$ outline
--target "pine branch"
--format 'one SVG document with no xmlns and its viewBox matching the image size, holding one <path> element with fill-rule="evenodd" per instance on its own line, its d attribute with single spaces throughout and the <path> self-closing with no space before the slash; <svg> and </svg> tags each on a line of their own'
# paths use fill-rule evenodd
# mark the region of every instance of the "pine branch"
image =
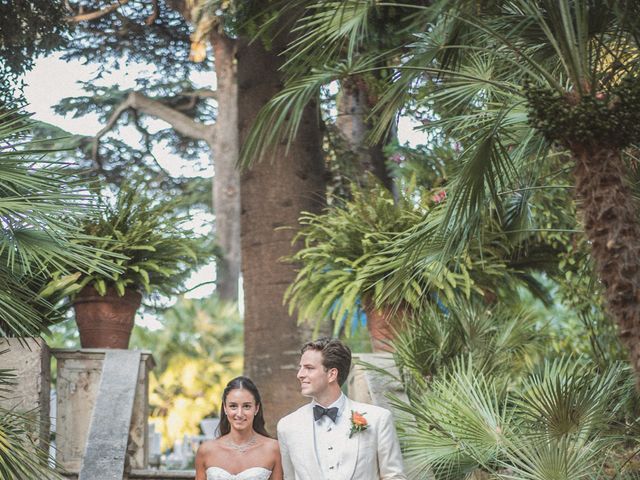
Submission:
<svg viewBox="0 0 640 480">
<path fill-rule="evenodd" d="M 113 129 L 120 117 L 129 109 L 163 120 L 171 125 L 175 131 L 187 137 L 199 140 L 211 141 L 214 135 L 215 125 L 208 125 L 194 120 L 176 109 L 172 108 L 157 100 L 150 98 L 139 92 L 131 92 L 124 101 L 117 106 L 111 114 L 107 123 L 94 137 L 92 151 L 92 156 L 95 161 L 98 161 L 98 150 L 100 139 Z M 207 96 L 214 99 L 215 92 L 208 90 L 199 90 L 192 93 L 194 97 L 198 93 L 198 97 Z M 190 96 L 189 93 L 184 96 Z"/>
<path fill-rule="evenodd" d="M 165 121 L 171 125 L 175 131 L 187 137 L 200 140 L 206 140 L 211 139 L 214 125 L 208 125 L 194 120 L 187 116 L 157 100 L 150 98 L 139 92 L 131 92 L 128 97 L 131 107 L 140 112 L 160 119 Z"/>
<path fill-rule="evenodd" d="M 65 20 L 70 23 L 77 23 L 85 21 L 92 21 L 109 15 L 114 12 L 122 6 L 128 3 L 130 0 L 117 0 L 116 2 L 100 10 L 92 11 L 88 13 L 78 13 L 75 15 L 66 17 Z M 70 6 L 67 1 L 67 8 L 70 8 Z"/>
<path fill-rule="evenodd" d="M 149 26 L 151 25 L 158 19 L 159 15 L 159 11 L 158 0 L 152 0 L 152 5 L 153 9 L 151 14 L 147 18 L 144 23 Z"/>
</svg>

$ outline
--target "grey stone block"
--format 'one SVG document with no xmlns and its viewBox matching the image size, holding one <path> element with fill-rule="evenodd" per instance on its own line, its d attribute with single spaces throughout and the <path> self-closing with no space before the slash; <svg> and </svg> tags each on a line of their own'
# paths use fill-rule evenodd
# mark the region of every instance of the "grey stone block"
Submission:
<svg viewBox="0 0 640 480">
<path fill-rule="evenodd" d="M 0 352 L 7 351 L 0 355 L 0 368 L 14 370 L 16 385 L 11 387 L 11 392 L 0 397 L 0 406 L 7 409 L 14 409 L 18 412 L 34 412 L 39 422 L 38 440 L 44 449 L 49 439 L 50 419 L 49 415 L 50 397 L 50 351 L 47 345 L 41 338 L 0 338 Z"/>
<path fill-rule="evenodd" d="M 78 473 L 80 469 L 89 433 L 89 427 L 95 406 L 102 375 L 102 368 L 107 349 L 52 349 L 53 356 L 58 360 L 57 391 L 57 442 L 56 459 L 65 471 Z M 128 465 L 133 469 L 143 469 L 148 467 L 148 447 L 147 443 L 148 429 L 148 373 L 154 366 L 153 358 L 149 352 L 141 352 L 135 393 L 133 410 L 128 437 Z"/>
<path fill-rule="evenodd" d="M 141 356 L 139 351 L 114 349 L 106 351 L 95 408 L 92 415 L 88 437 L 79 475 L 79 480 L 94 480 L 99 478 L 103 480 L 121 480 L 124 474 L 127 446 Z"/>
<path fill-rule="evenodd" d="M 348 396 L 356 401 L 377 405 L 393 411 L 391 404 L 386 395 L 390 393 L 404 400 L 407 400 L 402 385 L 398 380 L 399 373 L 391 353 L 359 353 L 353 355 L 353 366 L 347 384 Z"/>
</svg>

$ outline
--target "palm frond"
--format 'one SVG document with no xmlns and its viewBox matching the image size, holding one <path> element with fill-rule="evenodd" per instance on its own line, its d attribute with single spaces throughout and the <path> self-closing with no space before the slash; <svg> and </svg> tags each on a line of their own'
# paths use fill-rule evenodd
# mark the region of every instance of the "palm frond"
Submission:
<svg viewBox="0 0 640 480">
<path fill-rule="evenodd" d="M 239 162 L 245 167 L 249 166 L 255 162 L 263 160 L 273 146 L 285 144 L 285 149 L 290 146 L 297 133 L 306 108 L 311 108 L 310 104 L 318 99 L 321 87 L 326 85 L 333 81 L 370 68 L 375 59 L 364 57 L 356 60 L 335 65 L 321 70 L 313 69 L 311 73 L 294 79 L 272 98 L 260 111 L 243 146 Z M 271 157 L 271 161 L 277 160 Z"/>
<path fill-rule="evenodd" d="M 409 463 L 416 472 L 433 472 L 436 478 L 455 479 L 479 471 L 500 478 L 540 480 L 580 478 L 596 478 L 613 447 L 619 444 L 622 435 L 610 431 L 615 429 L 614 412 L 609 408 L 620 401 L 624 385 L 624 369 L 618 364 L 601 373 L 589 366 L 579 366 L 573 359 L 561 359 L 546 364 L 539 372 L 526 377 L 522 388 L 512 392 L 501 376 L 478 371 L 473 362 L 463 358 L 457 360 L 448 372 L 433 379 L 420 394 L 412 397 L 410 405 L 393 398 L 394 406 L 408 415 L 401 420 L 401 430 Z"/>
<path fill-rule="evenodd" d="M 0 115 L 0 184 L 0 267 L 2 290 L 0 297 L 0 331 L 3 336 L 23 335 L 36 336 L 49 324 L 62 318 L 50 301 L 40 296 L 40 291 L 54 270 L 59 270 L 68 273 L 75 270 L 86 271 L 99 271 L 107 275 L 120 271 L 113 263 L 101 255 L 99 250 L 92 246 L 82 246 L 73 241 L 79 234 L 79 230 L 67 220 L 71 217 L 94 212 L 87 193 L 78 180 L 71 172 L 70 165 L 52 161 L 30 149 L 30 143 L 25 139 L 29 126 L 26 116 L 14 111 Z"/>
<path fill-rule="evenodd" d="M 284 68 L 296 63 L 304 63 L 308 65 L 311 58 L 314 65 L 324 65 L 332 63 L 332 59 L 345 57 L 348 63 L 353 59 L 356 52 L 368 36 L 369 18 L 372 9 L 378 8 L 378 2 L 371 0 L 362 1 L 356 0 L 324 1 L 311 4 L 306 7 L 307 13 L 298 22 L 293 31 L 305 33 L 291 43 L 285 53 L 289 58 L 285 64 Z"/>
</svg>

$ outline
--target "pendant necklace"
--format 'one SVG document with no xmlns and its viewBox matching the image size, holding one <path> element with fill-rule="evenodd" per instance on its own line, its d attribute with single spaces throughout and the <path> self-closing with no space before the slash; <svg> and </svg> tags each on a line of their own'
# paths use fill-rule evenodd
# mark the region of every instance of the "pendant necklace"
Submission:
<svg viewBox="0 0 640 480">
<path fill-rule="evenodd" d="M 251 439 L 245 443 L 241 444 L 237 444 L 229 440 L 225 440 L 225 445 L 241 453 L 245 453 L 246 451 L 257 443 L 257 438 L 254 432 Z"/>
</svg>

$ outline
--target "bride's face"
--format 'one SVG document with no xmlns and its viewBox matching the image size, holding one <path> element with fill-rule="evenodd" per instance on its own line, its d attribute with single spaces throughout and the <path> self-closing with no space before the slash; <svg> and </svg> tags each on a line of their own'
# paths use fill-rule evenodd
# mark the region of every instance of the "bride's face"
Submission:
<svg viewBox="0 0 640 480">
<path fill-rule="evenodd" d="M 250 391 L 243 389 L 234 389 L 229 392 L 225 401 L 224 410 L 232 429 L 239 430 L 243 430 L 248 428 L 252 428 L 253 420 L 258 411 L 255 399 Z"/>
</svg>

